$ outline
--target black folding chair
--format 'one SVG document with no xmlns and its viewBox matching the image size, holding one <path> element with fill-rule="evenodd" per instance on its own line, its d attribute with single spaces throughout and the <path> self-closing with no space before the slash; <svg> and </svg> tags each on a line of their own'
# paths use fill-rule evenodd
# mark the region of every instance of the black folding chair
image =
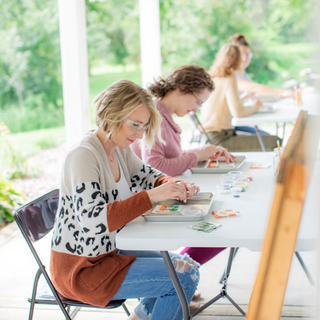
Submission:
<svg viewBox="0 0 320 320">
<path fill-rule="evenodd" d="M 209 137 L 203 127 L 199 119 L 195 113 L 191 112 L 190 111 L 189 115 L 192 122 L 195 128 L 199 133 L 198 135 L 195 135 L 193 130 L 192 135 L 192 137 L 189 142 L 192 143 L 197 142 L 200 144 L 203 137 L 204 135 L 205 139 L 205 143 L 210 142 L 211 142 Z"/>
<path fill-rule="evenodd" d="M 31 298 L 27 298 L 30 303 L 29 320 L 33 319 L 33 316 L 35 304 L 58 305 L 63 313 L 66 319 L 70 320 L 73 319 L 81 307 L 108 309 L 113 309 L 122 306 L 128 317 L 130 314 L 124 303 L 126 300 L 116 300 L 112 301 L 105 307 L 99 307 L 72 300 L 65 299 L 61 297 L 55 288 L 46 270 L 45 266 L 42 262 L 33 244 L 35 242 L 41 239 L 49 233 L 53 228 L 59 201 L 59 190 L 56 189 L 26 204 L 13 213 L 16 222 L 34 257 L 37 263 L 39 268 L 36 273 Z M 38 287 L 39 279 L 42 274 L 45 280 L 45 285 L 41 287 Z M 71 313 L 71 307 L 75 307 L 74 308 Z"/>
</svg>

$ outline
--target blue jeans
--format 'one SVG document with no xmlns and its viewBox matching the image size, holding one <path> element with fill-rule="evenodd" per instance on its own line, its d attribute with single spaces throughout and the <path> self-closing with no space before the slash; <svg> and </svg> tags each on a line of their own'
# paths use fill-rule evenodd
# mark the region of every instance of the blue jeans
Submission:
<svg viewBox="0 0 320 320">
<path fill-rule="evenodd" d="M 255 128 L 254 127 L 244 126 L 237 126 L 236 125 L 235 130 L 238 131 L 249 133 L 256 134 Z M 269 133 L 263 130 L 259 129 L 257 130 L 259 131 L 261 135 L 269 135 Z"/>
<path fill-rule="evenodd" d="M 135 309 L 136 315 L 142 320 L 179 320 L 183 318 L 182 311 L 179 299 L 173 285 L 169 274 L 160 252 L 152 251 L 128 251 L 118 250 L 118 253 L 126 255 L 132 254 L 137 258 L 130 267 L 122 284 L 118 291 L 111 300 L 135 298 L 144 298 Z M 186 271 L 179 269 L 177 273 L 189 304 L 199 283 L 199 263 L 195 265 L 191 263 L 190 268 Z M 169 253 L 172 261 L 175 268 L 177 268 L 177 264 L 174 260 L 183 260 L 187 262 L 191 258 L 186 254 L 182 256 L 177 253 Z"/>
</svg>

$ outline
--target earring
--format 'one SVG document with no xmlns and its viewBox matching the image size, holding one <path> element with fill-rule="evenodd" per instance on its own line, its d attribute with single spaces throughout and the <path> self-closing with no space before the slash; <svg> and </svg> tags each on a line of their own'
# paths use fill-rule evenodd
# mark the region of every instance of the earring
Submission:
<svg viewBox="0 0 320 320">
<path fill-rule="evenodd" d="M 107 139 L 111 139 L 111 130 L 107 135 Z"/>
</svg>

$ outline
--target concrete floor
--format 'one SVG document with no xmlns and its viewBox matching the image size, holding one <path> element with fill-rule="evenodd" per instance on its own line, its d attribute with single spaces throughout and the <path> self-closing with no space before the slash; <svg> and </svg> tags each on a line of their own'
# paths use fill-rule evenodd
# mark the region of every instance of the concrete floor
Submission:
<svg viewBox="0 0 320 320">
<path fill-rule="evenodd" d="M 35 272 L 37 268 L 31 253 L 14 222 L 0 231 L 0 320 L 20 320 L 28 318 L 29 306 L 27 299 L 31 292 Z M 294 257 L 283 308 L 283 318 L 298 319 L 315 319 L 316 288 L 310 284 L 296 257 Z M 228 286 L 228 294 L 246 311 L 255 279 L 255 277 L 259 262 L 260 253 L 254 252 L 241 248 L 235 258 Z M 202 295 L 199 302 L 203 303 L 219 293 L 221 287 L 219 280 L 227 262 L 229 250 L 225 250 L 214 259 L 201 267 L 201 279 L 199 289 Z M 196 317 L 195 320 L 219 319 L 224 320 L 244 319 L 234 307 L 225 299 L 220 300 Z M 78 320 L 90 319 L 119 320 L 125 320 L 127 317 L 121 308 L 108 311 L 82 308 L 75 318 Z M 34 319 L 58 320 L 64 318 L 58 307 L 36 306 L 35 310 Z M 315 252 L 302 252 L 301 254 L 313 277 L 317 275 L 316 268 L 317 258 Z M 38 250 L 48 259 L 50 250 L 50 235 L 47 240 L 39 244 Z M 127 305 L 130 311 L 137 305 L 137 300 L 128 300 Z"/>
</svg>

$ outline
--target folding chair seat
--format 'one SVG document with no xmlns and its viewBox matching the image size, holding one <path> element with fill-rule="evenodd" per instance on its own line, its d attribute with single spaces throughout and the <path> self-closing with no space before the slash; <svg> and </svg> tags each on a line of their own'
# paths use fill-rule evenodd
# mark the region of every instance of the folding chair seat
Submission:
<svg viewBox="0 0 320 320">
<path fill-rule="evenodd" d="M 116 300 L 112 301 L 105 307 L 100 307 L 87 304 L 78 301 L 65 299 L 61 296 L 55 288 L 37 251 L 33 243 L 34 243 L 48 235 L 53 228 L 56 214 L 59 202 L 59 190 L 56 189 L 26 204 L 13 213 L 16 222 L 34 257 L 39 268 L 36 273 L 33 286 L 32 295 L 28 300 L 30 303 L 29 320 L 33 319 L 33 316 L 35 304 L 58 305 L 67 320 L 73 319 L 74 317 L 81 307 L 97 308 L 104 309 L 112 309 L 122 306 L 128 317 L 130 314 L 124 303 L 126 300 Z M 46 284 L 39 286 L 39 280 L 42 274 Z M 70 309 L 74 306 L 73 310 Z"/>
</svg>

